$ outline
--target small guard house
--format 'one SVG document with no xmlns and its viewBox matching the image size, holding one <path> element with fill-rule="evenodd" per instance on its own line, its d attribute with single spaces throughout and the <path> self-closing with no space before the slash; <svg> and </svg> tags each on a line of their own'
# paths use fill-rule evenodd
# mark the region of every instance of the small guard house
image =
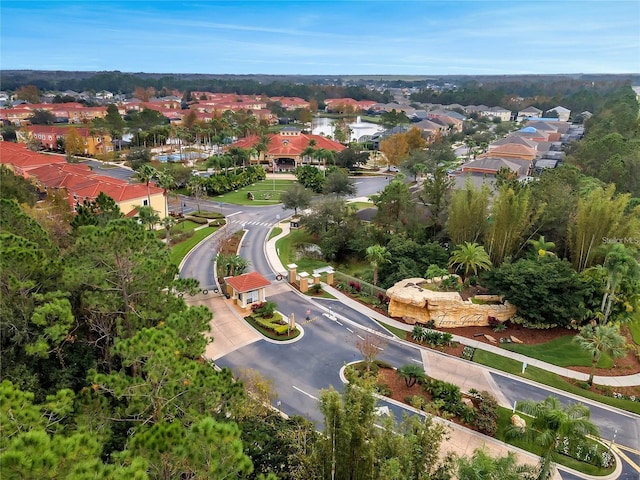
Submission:
<svg viewBox="0 0 640 480">
<path fill-rule="evenodd" d="M 266 302 L 265 288 L 272 283 L 256 271 L 238 276 L 224 278 L 228 289 L 227 292 L 237 305 L 243 309 L 249 308 L 252 304 Z"/>
</svg>

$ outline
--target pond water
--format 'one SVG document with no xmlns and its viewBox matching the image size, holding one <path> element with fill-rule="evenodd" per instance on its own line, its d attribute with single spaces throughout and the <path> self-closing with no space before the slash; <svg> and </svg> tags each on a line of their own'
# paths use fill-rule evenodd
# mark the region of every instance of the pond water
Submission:
<svg viewBox="0 0 640 480">
<path fill-rule="evenodd" d="M 155 156 L 155 159 L 163 163 L 170 162 L 178 162 L 182 160 L 195 160 L 205 158 L 209 156 L 208 154 L 199 152 L 183 152 L 182 156 L 178 153 L 167 154 L 163 154 Z"/>
<path fill-rule="evenodd" d="M 370 136 L 376 133 L 384 130 L 383 127 L 377 124 L 369 122 L 363 122 L 359 116 L 354 118 L 346 119 L 349 121 L 348 125 L 351 131 L 350 141 L 360 141 L 363 136 Z M 334 129 L 333 124 L 336 120 L 336 119 L 324 117 L 314 117 L 312 120 L 312 134 L 333 137 Z"/>
</svg>

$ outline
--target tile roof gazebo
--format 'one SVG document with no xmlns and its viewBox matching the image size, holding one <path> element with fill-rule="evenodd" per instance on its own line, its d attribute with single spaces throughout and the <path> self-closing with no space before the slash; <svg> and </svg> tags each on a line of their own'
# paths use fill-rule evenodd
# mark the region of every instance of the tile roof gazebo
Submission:
<svg viewBox="0 0 640 480">
<path fill-rule="evenodd" d="M 241 275 L 224 278 L 228 288 L 227 292 L 237 305 L 244 309 L 255 303 L 260 303 L 266 301 L 265 289 L 272 283 L 256 271 Z"/>
</svg>

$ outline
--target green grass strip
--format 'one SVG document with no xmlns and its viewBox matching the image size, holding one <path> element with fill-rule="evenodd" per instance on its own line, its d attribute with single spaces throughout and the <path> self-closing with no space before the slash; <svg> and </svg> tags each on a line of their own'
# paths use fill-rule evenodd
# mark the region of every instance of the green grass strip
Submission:
<svg viewBox="0 0 640 480">
<path fill-rule="evenodd" d="M 267 240 L 270 240 L 275 237 L 281 234 L 283 230 L 282 229 L 281 227 L 274 227 L 270 232 Z"/>
<path fill-rule="evenodd" d="M 501 347 L 514 352 L 555 365 L 563 367 L 578 366 L 590 367 L 592 363 L 592 356 L 573 341 L 574 335 L 566 335 L 545 343 L 535 345 L 513 344 L 502 344 Z M 597 365 L 600 368 L 612 368 L 614 364 L 613 360 L 607 355 L 603 353 Z"/>
<path fill-rule="evenodd" d="M 284 266 L 294 263 L 298 266 L 298 272 L 306 271 L 310 273 L 315 269 L 327 266 L 327 261 L 312 259 L 304 257 L 300 258 L 296 258 L 296 247 L 301 244 L 310 243 L 315 243 L 314 238 L 303 229 L 290 231 L 292 232 L 288 235 L 276 241 L 276 248 L 279 253 L 280 260 Z"/>
<path fill-rule="evenodd" d="M 209 199 L 216 201 L 238 205 L 270 205 L 280 203 L 280 195 L 292 184 L 296 182 L 293 180 L 267 179 L 255 183 L 255 184 L 240 188 L 236 191 L 231 192 Z M 249 191 L 253 194 L 253 200 L 249 200 L 248 196 Z"/>
<path fill-rule="evenodd" d="M 209 235 L 216 231 L 219 227 L 206 227 L 195 232 L 193 236 L 183 242 L 177 244 L 172 247 L 170 255 L 171 260 L 175 265 L 179 265 L 182 260 L 190 250 L 194 248 L 197 244 Z"/>
<path fill-rule="evenodd" d="M 614 407 L 634 413 L 640 414 L 640 403 L 625 399 L 619 399 L 591 392 L 568 382 L 558 375 L 536 367 L 530 366 L 527 367 L 524 374 L 522 374 L 522 363 L 518 361 L 476 348 L 473 361 L 477 363 L 546 385 Z"/>
<path fill-rule="evenodd" d="M 640 311 L 638 311 L 634 317 L 634 320 L 629 324 L 629 328 L 631 332 L 633 340 L 635 344 L 640 346 Z"/>
<path fill-rule="evenodd" d="M 377 321 L 380 325 L 388 330 L 397 337 L 403 340 L 406 340 L 406 331 L 397 327 L 395 327 L 380 321 Z"/>
</svg>

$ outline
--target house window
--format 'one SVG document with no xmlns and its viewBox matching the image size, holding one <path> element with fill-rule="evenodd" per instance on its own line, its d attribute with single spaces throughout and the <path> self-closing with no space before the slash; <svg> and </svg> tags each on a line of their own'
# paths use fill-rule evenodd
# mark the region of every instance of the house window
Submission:
<svg viewBox="0 0 640 480">
<path fill-rule="evenodd" d="M 252 290 L 254 291 L 250 291 L 245 294 L 246 298 L 246 303 L 249 304 L 258 302 L 260 300 L 259 291 L 260 290 Z"/>
<path fill-rule="evenodd" d="M 142 206 L 149 206 L 148 200 L 146 199 L 144 199 L 142 204 L 144 205 Z"/>
</svg>

